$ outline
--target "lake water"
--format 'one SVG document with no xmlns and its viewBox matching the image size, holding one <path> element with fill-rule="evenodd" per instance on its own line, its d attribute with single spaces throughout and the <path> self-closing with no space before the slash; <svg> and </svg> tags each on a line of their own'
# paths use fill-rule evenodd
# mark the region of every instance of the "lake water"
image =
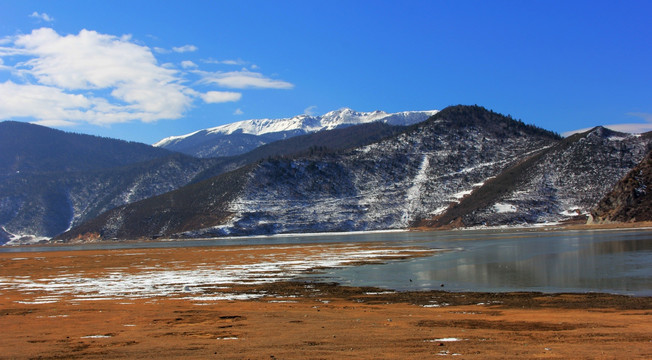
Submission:
<svg viewBox="0 0 652 360">
<path fill-rule="evenodd" d="M 442 250 L 431 256 L 379 265 L 367 265 L 327 270 L 324 274 L 310 275 L 305 278 L 337 282 L 345 285 L 360 286 L 373 286 L 399 290 L 417 290 L 440 289 L 452 291 L 490 291 L 595 292 L 603 292 L 652 297 L 652 230 L 545 231 L 488 230 L 433 232 L 393 232 L 261 237 L 161 242 L 95 244 L 54 247 L 2 247 L 0 252 L 42 251 L 197 246 L 287 244 L 350 242 L 379 242 L 391 246 L 417 246 Z"/>
<path fill-rule="evenodd" d="M 652 231 L 565 231 L 561 232 L 516 233 L 471 233 L 447 234 L 441 237 L 435 232 L 430 239 L 420 239 L 411 244 L 448 250 L 429 257 L 380 265 L 370 265 L 330 270 L 327 278 L 345 285 L 360 286 L 379 286 L 397 290 L 416 290 L 439 289 L 451 291 L 486 291 L 603 292 L 643 296 L 652 296 Z"/>
</svg>

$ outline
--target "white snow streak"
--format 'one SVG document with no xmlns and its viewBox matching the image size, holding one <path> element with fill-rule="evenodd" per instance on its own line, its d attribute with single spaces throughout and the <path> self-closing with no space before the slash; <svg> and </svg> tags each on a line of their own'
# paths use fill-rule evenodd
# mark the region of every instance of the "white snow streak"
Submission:
<svg viewBox="0 0 652 360">
<path fill-rule="evenodd" d="M 407 206 L 402 217 L 402 221 L 404 226 L 408 225 L 412 215 L 415 210 L 419 205 L 419 202 L 421 193 L 421 189 L 428 179 L 427 175 L 429 167 L 429 159 L 428 154 L 424 154 L 418 172 L 413 181 L 413 185 L 408 189 L 406 199 Z"/>
</svg>

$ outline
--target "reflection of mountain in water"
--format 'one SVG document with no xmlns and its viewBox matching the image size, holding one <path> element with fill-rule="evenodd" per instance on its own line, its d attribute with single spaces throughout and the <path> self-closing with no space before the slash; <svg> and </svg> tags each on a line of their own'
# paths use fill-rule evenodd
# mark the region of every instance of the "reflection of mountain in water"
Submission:
<svg viewBox="0 0 652 360">
<path fill-rule="evenodd" d="M 448 248 L 462 246 L 463 250 L 443 252 L 428 258 L 417 259 L 406 262 L 372 267 L 364 267 L 353 270 L 347 269 L 335 272 L 338 277 L 346 278 L 352 275 L 351 285 L 380 285 L 401 290 L 432 289 L 440 288 L 440 284 L 444 284 L 444 290 L 461 291 L 505 291 L 584 292 L 593 291 L 643 294 L 652 295 L 652 280 L 649 268 L 652 258 L 652 232 L 598 232 L 580 233 L 565 232 L 538 236 L 524 234 L 523 238 L 433 243 L 428 246 Z"/>
<path fill-rule="evenodd" d="M 645 239 L 625 239 L 623 240 L 618 240 L 603 242 L 592 244 L 592 246 L 583 250 L 583 252 L 589 252 L 593 255 L 608 254 L 627 252 L 631 252 L 652 251 L 652 241 Z"/>
</svg>

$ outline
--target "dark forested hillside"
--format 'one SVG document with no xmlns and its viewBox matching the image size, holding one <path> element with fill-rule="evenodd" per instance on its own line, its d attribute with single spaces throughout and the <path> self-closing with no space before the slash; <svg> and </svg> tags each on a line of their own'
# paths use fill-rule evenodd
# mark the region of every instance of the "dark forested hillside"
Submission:
<svg viewBox="0 0 652 360">
<path fill-rule="evenodd" d="M 24 238 L 26 242 L 34 238 L 49 238 L 113 208 L 174 190 L 189 183 L 195 183 L 263 159 L 295 154 L 334 151 L 370 143 L 399 132 L 406 128 L 378 123 L 373 123 L 305 135 L 271 143 L 249 153 L 229 158 L 199 159 L 178 153 L 162 151 L 167 156 L 120 166 L 101 168 L 99 164 L 86 164 L 98 169 L 71 171 L 76 168 L 84 168 L 84 161 L 79 164 L 74 163 L 83 157 L 72 159 L 67 171 L 25 171 L 4 176 L 0 182 L 0 227 L 5 229 L 0 235 L 0 244 L 14 238 Z M 54 146 L 41 163 L 54 163 L 63 156 Z M 91 140 L 103 140 L 96 144 L 95 152 L 100 152 L 104 144 L 131 145 L 125 142 L 113 142 L 90 136 Z M 26 129 L 57 136 L 62 134 L 37 126 L 27 125 Z M 64 138 L 69 135 L 76 139 L 75 134 L 64 134 Z M 118 153 L 126 150 L 114 151 L 109 148 L 109 152 Z M 38 137 L 32 134 L 23 138 Z"/>
<path fill-rule="evenodd" d="M 238 168 L 245 165 L 269 158 L 305 155 L 313 155 L 317 153 L 335 152 L 366 145 L 397 134 L 407 129 L 403 126 L 394 126 L 379 122 L 371 123 L 331 130 L 327 130 L 277 141 L 261 146 L 247 153 L 236 156 L 215 159 L 215 165 L 198 175 L 193 182 L 197 182 Z"/>
<path fill-rule="evenodd" d="M 208 161 L 202 161 L 166 150 L 143 144 L 80 134 L 69 133 L 37 125 L 12 121 L 0 122 L 0 229 L 0 244 L 13 239 L 31 240 L 51 237 L 100 213 L 113 207 L 175 189 L 187 183 L 199 172 L 213 164 Z"/>
<path fill-rule="evenodd" d="M 181 154 L 173 154 L 165 157 L 118 167 L 87 171 L 65 172 L 53 172 L 45 174 L 36 174 L 22 173 L 4 177 L 0 182 L 0 225 L 5 231 L 20 237 L 42 237 L 49 238 L 117 206 L 164 193 L 175 189 L 188 183 L 200 172 L 213 164 L 207 159 L 197 159 Z M 8 241 L 11 237 L 0 235 L 0 243 Z"/>
<path fill-rule="evenodd" d="M 113 209 L 65 233 L 60 238 L 66 240 L 77 238 L 92 237 L 96 234 L 105 239 L 117 238 L 122 239 L 137 239 L 143 237 L 154 238 L 196 229 L 209 227 L 226 222 L 232 217 L 233 213 L 229 207 L 230 202 L 235 199 L 247 182 L 251 167 L 249 166 L 194 184 L 186 186 L 174 191 Z"/>
<path fill-rule="evenodd" d="M 145 161 L 171 155 L 170 151 L 138 143 L 79 134 L 69 133 L 33 124 L 11 121 L 0 122 L 0 176 L 22 173 L 36 174 L 41 173 L 96 170 Z"/>
</svg>

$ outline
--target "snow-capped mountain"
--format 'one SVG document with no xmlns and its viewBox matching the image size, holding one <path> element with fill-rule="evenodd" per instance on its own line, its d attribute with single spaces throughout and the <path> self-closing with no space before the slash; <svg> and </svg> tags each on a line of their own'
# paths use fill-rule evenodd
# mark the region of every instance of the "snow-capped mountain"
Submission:
<svg viewBox="0 0 652 360">
<path fill-rule="evenodd" d="M 457 106 L 445 109 L 426 121 L 388 138 L 341 152 L 311 154 L 295 157 L 271 158 L 152 199 L 115 209 L 63 235 L 62 240 L 89 233 L 97 233 L 104 237 L 130 238 L 142 236 L 168 236 L 191 237 L 288 233 L 405 229 L 420 221 L 440 214 L 491 179 L 499 176 L 513 165 L 561 142 L 561 138 L 555 134 L 478 107 Z M 605 167 L 603 163 L 589 162 L 595 168 Z M 554 204 L 555 199 L 540 199 Z"/>
<path fill-rule="evenodd" d="M 105 240 L 164 236 L 185 237 L 394 229 L 417 227 L 461 227 L 534 224 L 586 219 L 599 200 L 629 171 L 639 163 L 652 144 L 652 133 L 633 135 L 614 132 L 600 127 L 567 138 L 479 107 L 462 105 L 449 107 L 413 126 L 403 127 L 388 125 L 409 123 L 412 113 L 361 116 L 348 109 L 320 116 L 319 127 L 332 130 L 315 132 L 268 144 L 248 153 L 227 158 L 197 159 L 178 153 L 142 162 L 119 163 L 118 167 L 87 169 L 85 157 L 76 165 L 73 157 L 66 171 L 54 172 L 44 165 L 15 167 L 16 155 L 0 153 L 0 164 L 10 164 L 13 172 L 0 176 L 0 244 L 9 240 L 19 243 L 28 238 L 45 240 L 62 232 L 55 240 L 68 240 L 100 237 Z M 630 203 L 647 185 L 639 168 L 621 193 L 636 193 L 620 203 Z M 241 128 L 230 134 L 258 138 L 278 133 L 244 134 Z M 129 154 L 134 149 L 113 144 L 115 154 Z M 57 147 L 47 147 L 54 153 L 43 160 L 58 159 Z M 342 125 L 360 120 L 361 126 Z M 373 117 L 385 120 L 364 123 Z M 112 162 L 129 160 L 118 156 Z M 79 146 L 79 137 L 70 141 Z"/>
<path fill-rule="evenodd" d="M 438 112 L 436 110 L 426 111 L 410 111 L 395 113 L 387 113 L 382 111 L 364 112 L 357 112 L 348 108 L 343 108 L 320 116 L 300 115 L 289 118 L 277 119 L 257 119 L 241 121 L 212 128 L 197 131 L 184 135 L 168 137 L 157 142 L 153 146 L 181 152 L 194 156 L 203 158 L 223 156 L 230 156 L 244 153 L 267 143 L 299 135 L 338 128 L 375 122 L 381 122 L 391 125 L 407 126 L 424 121 Z"/>
</svg>

